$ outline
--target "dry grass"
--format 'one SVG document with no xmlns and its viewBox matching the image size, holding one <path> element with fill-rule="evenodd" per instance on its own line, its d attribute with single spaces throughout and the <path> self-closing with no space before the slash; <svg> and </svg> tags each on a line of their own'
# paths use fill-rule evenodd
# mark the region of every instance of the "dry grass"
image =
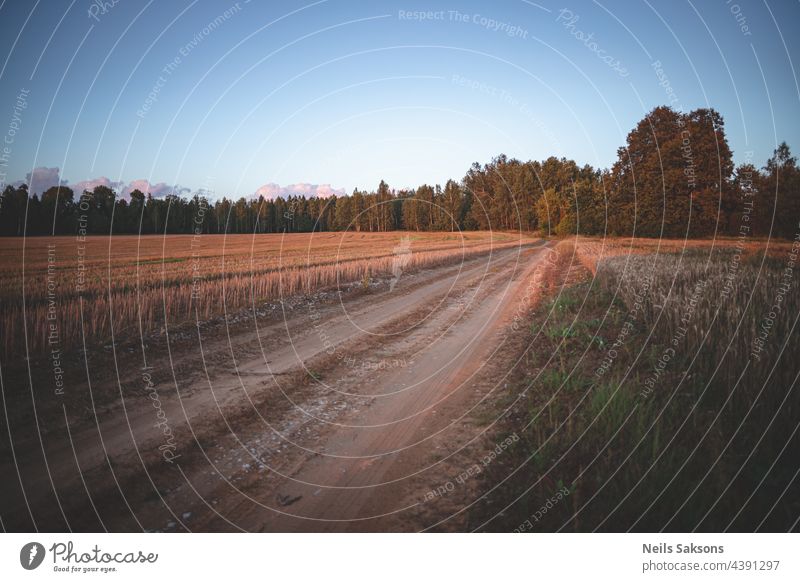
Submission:
<svg viewBox="0 0 800 582">
<path fill-rule="evenodd" d="M 603 259 L 589 262 L 597 274 L 590 281 L 556 288 L 558 294 L 533 315 L 530 342 L 534 345 L 517 371 L 517 387 L 506 396 L 511 409 L 505 429 L 520 435 L 519 445 L 494 466 L 486 478 L 487 490 L 505 479 L 484 506 L 475 511 L 474 521 L 489 530 L 588 531 L 692 531 L 784 531 L 797 526 L 800 437 L 796 431 L 800 402 L 796 384 L 800 338 L 795 327 L 800 309 L 799 248 L 784 244 L 770 252 L 765 246 L 743 253 L 699 243 L 684 251 L 681 245 L 670 253 L 647 253 L 640 241 L 607 241 Z M 540 520 L 534 518 L 545 501 L 565 486 L 570 494 Z M 584 262 L 599 254 L 597 247 L 579 248 L 574 256 L 584 255 Z M 563 248 L 560 261 L 572 260 L 571 249 Z M 634 248 L 609 257 L 608 250 Z"/>
<path fill-rule="evenodd" d="M 113 331 L 116 336 L 158 330 L 167 325 L 196 319 L 202 320 L 294 295 L 389 275 L 403 235 L 411 236 L 411 258 L 403 261 L 407 271 L 450 263 L 520 243 L 520 235 L 483 232 L 455 233 L 351 233 L 279 234 L 275 235 L 208 235 L 196 237 L 189 235 L 126 237 L 91 237 L 83 243 L 74 237 L 50 237 L 1 240 L 0 265 L 4 273 L 0 283 L 0 325 L 5 355 L 42 353 L 50 348 L 67 349 L 109 341 Z M 53 325 L 59 341 L 48 346 L 48 333 Z"/>
</svg>

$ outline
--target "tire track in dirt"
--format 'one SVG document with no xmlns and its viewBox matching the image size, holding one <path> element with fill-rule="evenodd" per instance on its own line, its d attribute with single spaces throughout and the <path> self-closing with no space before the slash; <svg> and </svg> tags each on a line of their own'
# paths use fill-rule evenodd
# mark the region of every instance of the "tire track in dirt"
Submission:
<svg viewBox="0 0 800 582">
<path fill-rule="evenodd" d="M 343 377 L 339 387 L 346 385 L 350 394 L 364 393 L 372 397 L 368 405 L 345 407 L 346 413 L 315 442 L 324 442 L 324 452 L 307 453 L 285 459 L 290 475 L 238 475 L 243 482 L 232 491 L 224 484 L 203 494 L 214 500 L 215 510 L 242 529 L 257 531 L 381 530 L 386 517 L 405 508 L 391 502 L 409 497 L 407 489 L 409 477 L 431 466 L 432 451 L 425 448 L 430 438 L 447 430 L 458 430 L 464 424 L 452 425 L 463 412 L 463 401 L 472 375 L 480 369 L 498 340 L 495 335 L 514 309 L 523 288 L 543 256 L 541 250 L 526 251 L 520 262 L 504 262 L 475 289 L 467 308 L 453 316 L 442 310 L 400 341 L 393 339 L 376 344 L 385 357 L 402 357 L 404 353 L 418 351 L 410 367 L 378 371 L 359 378 Z M 195 522 L 202 529 L 219 529 L 225 526 L 212 515 Z M 258 427 L 251 432 L 258 440 Z"/>
</svg>

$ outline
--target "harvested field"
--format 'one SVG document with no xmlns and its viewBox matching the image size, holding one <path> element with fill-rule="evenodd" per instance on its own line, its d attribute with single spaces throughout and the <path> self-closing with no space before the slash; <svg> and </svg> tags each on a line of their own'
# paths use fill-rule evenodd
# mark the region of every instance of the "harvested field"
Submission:
<svg viewBox="0 0 800 582">
<path fill-rule="evenodd" d="M 791 250 L 792 244 L 781 240 L 774 241 L 730 238 L 722 238 L 705 240 L 675 239 L 621 238 L 577 237 L 576 256 L 581 264 L 595 275 L 598 263 L 604 259 L 622 255 L 653 254 L 671 254 L 703 249 L 708 251 L 721 250 L 738 251 L 742 258 L 753 256 L 769 256 L 774 257 L 784 255 Z"/>
<path fill-rule="evenodd" d="M 38 354 L 55 347 L 63 350 L 110 341 L 112 337 L 146 334 L 189 321 L 204 321 L 216 315 L 251 308 L 286 297 L 391 276 L 394 265 L 400 263 L 406 272 L 453 263 L 519 244 L 525 238 L 514 234 L 478 232 L 458 233 L 367 233 L 349 232 L 275 235 L 203 235 L 90 237 L 84 241 L 71 237 L 51 237 L 4 239 L 0 253 L 0 267 L 5 272 L 0 287 L 0 325 L 5 355 Z M 24 334 L 26 342 L 16 341 Z"/>
</svg>

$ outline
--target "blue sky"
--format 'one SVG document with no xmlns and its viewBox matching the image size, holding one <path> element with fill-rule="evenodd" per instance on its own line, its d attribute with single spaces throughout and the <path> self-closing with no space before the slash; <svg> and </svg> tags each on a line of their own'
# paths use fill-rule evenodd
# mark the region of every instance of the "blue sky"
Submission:
<svg viewBox="0 0 800 582">
<path fill-rule="evenodd" d="M 794 66 L 800 66 L 796 28 L 800 15 L 799 2 L 578 2 L 524 1 L 378 2 L 343 1 L 301 2 L 107 1 L 104 8 L 89 0 L 5 1 L 0 6 L 0 41 L 4 62 L 0 79 L 0 133 L 15 127 L 4 171 L 8 183 L 33 173 L 42 187 L 59 178 L 74 186 L 109 182 L 122 191 L 139 184 L 160 195 L 175 185 L 233 196 L 280 193 L 294 183 L 294 191 L 324 194 L 338 189 L 375 188 L 381 178 L 397 189 L 462 177 L 473 161 L 485 162 L 500 153 L 526 160 L 558 155 L 602 167 L 611 166 L 629 131 L 647 111 L 672 99 L 677 108 L 715 107 L 725 118 L 728 138 L 737 163 L 750 159 L 761 166 L 780 140 L 800 150 L 799 92 Z M 660 61 L 661 80 L 652 64 Z"/>
</svg>

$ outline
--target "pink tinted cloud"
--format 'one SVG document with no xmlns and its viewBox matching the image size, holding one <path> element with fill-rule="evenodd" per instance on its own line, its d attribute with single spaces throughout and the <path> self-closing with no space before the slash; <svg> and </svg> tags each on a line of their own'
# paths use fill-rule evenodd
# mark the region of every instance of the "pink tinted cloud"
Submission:
<svg viewBox="0 0 800 582">
<path fill-rule="evenodd" d="M 128 199 L 131 192 L 137 189 L 146 194 L 150 194 L 155 198 L 162 198 L 173 193 L 177 195 L 185 195 L 189 193 L 189 189 L 176 185 L 171 185 L 163 182 L 159 182 L 154 184 L 145 179 L 141 179 L 133 180 L 127 184 L 124 182 L 115 182 L 106 177 L 102 176 L 96 178 L 79 182 L 69 185 L 77 195 L 86 190 L 92 191 L 96 186 L 106 186 L 113 189 L 122 198 Z"/>
<path fill-rule="evenodd" d="M 330 184 L 322 184 L 317 187 L 316 193 L 317 197 L 322 198 L 327 198 L 331 196 L 336 195 L 337 197 L 346 195 L 344 189 L 336 189 L 332 188 Z"/>
<path fill-rule="evenodd" d="M 105 186 L 111 188 L 121 197 L 127 199 L 132 191 L 137 189 L 156 198 L 162 198 L 170 194 L 185 196 L 192 193 L 190 189 L 177 185 L 173 185 L 162 182 L 151 183 L 146 179 L 136 179 L 127 183 L 114 181 L 104 175 L 91 179 L 70 183 L 60 178 L 60 168 L 37 167 L 27 175 L 26 181 L 29 186 L 29 192 L 40 194 L 53 186 L 63 184 L 71 188 L 78 198 L 86 190 L 91 191 L 98 186 Z M 255 199 L 262 195 L 265 199 L 285 198 L 292 196 L 327 198 L 334 195 L 339 196 L 345 195 L 344 189 L 337 189 L 328 184 L 297 183 L 284 186 L 274 183 L 267 183 L 258 188 L 254 194 Z M 207 193 L 199 190 L 197 193 L 202 195 Z"/>
<path fill-rule="evenodd" d="M 121 184 L 120 182 L 115 182 L 104 176 L 101 176 L 96 178 L 82 181 L 71 184 L 68 186 L 72 189 L 76 196 L 80 196 L 85 191 L 92 191 L 99 186 L 105 186 L 116 191 Z"/>
<path fill-rule="evenodd" d="M 28 184 L 28 190 L 30 194 L 38 194 L 40 195 L 52 186 L 57 186 L 62 184 L 60 177 L 60 168 L 56 167 L 51 168 L 45 167 L 37 167 L 27 174 L 25 182 Z"/>
<path fill-rule="evenodd" d="M 67 185 L 78 197 L 85 189 L 90 191 L 99 186 L 106 186 L 116 190 L 123 184 L 120 182 L 115 182 L 104 176 L 99 177 L 74 183 L 74 184 L 60 178 L 60 168 L 56 167 L 51 168 L 47 167 L 38 167 L 26 175 L 26 181 L 30 193 L 40 195 L 52 186 L 63 185 Z"/>
<path fill-rule="evenodd" d="M 273 199 L 281 195 L 281 187 L 277 184 L 273 183 L 269 183 L 263 185 L 256 190 L 254 194 L 255 199 L 262 195 L 266 199 Z"/>
<path fill-rule="evenodd" d="M 285 198 L 291 196 L 299 196 L 323 198 L 327 198 L 333 195 L 340 196 L 345 194 L 344 189 L 335 189 L 329 184 L 322 184 L 298 183 L 284 186 L 274 183 L 268 183 L 263 185 L 255 191 L 254 197 L 262 196 L 266 199 L 274 199 L 278 197 Z"/>
<path fill-rule="evenodd" d="M 182 195 L 189 191 L 187 189 L 177 185 L 170 185 L 163 182 L 152 184 L 147 179 L 138 179 L 130 182 L 122 189 L 121 194 L 127 198 L 132 191 L 137 189 L 146 194 L 150 193 L 155 198 L 162 198 L 170 194 Z"/>
</svg>

